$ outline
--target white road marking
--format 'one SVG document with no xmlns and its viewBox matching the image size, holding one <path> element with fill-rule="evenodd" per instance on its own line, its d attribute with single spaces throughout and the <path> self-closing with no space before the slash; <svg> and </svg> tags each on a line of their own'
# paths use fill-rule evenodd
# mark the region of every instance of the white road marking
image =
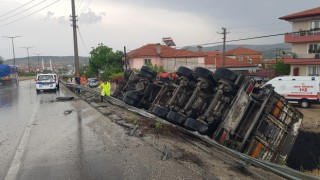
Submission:
<svg viewBox="0 0 320 180">
<path fill-rule="evenodd" d="M 30 134 L 35 118 L 35 116 L 38 110 L 39 106 L 39 102 L 36 103 L 38 104 L 36 104 L 32 115 L 28 123 L 21 140 L 19 145 L 17 149 L 13 160 L 5 178 L 5 180 L 15 180 L 21 165 L 23 156 L 26 146 L 27 142 L 29 138 Z"/>
</svg>

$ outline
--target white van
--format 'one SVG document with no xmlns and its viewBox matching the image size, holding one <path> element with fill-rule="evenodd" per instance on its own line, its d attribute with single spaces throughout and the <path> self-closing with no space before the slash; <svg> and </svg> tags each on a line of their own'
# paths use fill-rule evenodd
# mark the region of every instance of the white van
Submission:
<svg viewBox="0 0 320 180">
<path fill-rule="evenodd" d="M 35 81 L 36 81 L 36 90 L 38 94 L 40 91 L 41 90 L 51 90 L 56 91 L 57 84 L 56 81 L 57 76 L 56 76 L 53 74 L 38 74 Z"/>
<path fill-rule="evenodd" d="M 320 78 L 317 76 L 285 76 L 281 77 L 277 77 L 272 79 L 265 84 L 269 84 L 275 87 L 275 91 L 284 97 L 291 103 L 298 104 L 302 107 L 306 108 L 310 106 L 311 104 L 315 104 L 320 103 Z"/>
</svg>

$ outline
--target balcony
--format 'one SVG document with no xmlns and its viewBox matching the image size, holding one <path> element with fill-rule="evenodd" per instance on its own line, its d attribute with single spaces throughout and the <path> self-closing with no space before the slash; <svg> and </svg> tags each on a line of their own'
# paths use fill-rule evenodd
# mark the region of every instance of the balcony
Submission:
<svg viewBox="0 0 320 180">
<path fill-rule="evenodd" d="M 288 43 L 295 43 L 312 42 L 319 42 L 320 40 L 320 30 L 318 29 L 316 30 L 304 31 L 288 33 L 289 34 L 285 34 L 285 42 Z"/>
<path fill-rule="evenodd" d="M 287 64 L 292 64 L 309 65 L 320 65 L 320 53 L 316 53 L 318 54 L 295 54 L 288 56 L 287 55 L 284 59 L 284 63 Z"/>
</svg>

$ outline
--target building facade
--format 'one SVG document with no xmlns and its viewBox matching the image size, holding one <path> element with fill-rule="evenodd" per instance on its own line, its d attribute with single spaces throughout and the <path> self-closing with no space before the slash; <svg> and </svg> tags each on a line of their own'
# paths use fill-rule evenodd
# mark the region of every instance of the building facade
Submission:
<svg viewBox="0 0 320 180">
<path fill-rule="evenodd" d="M 315 8 L 299 12 L 281 17 L 278 19 L 289 21 L 292 25 L 292 33 L 285 34 L 284 41 L 292 44 L 292 52 L 290 56 L 285 57 L 284 62 L 286 64 L 290 64 L 291 67 L 290 71 L 290 75 L 299 76 L 320 76 L 320 7 Z"/>
</svg>

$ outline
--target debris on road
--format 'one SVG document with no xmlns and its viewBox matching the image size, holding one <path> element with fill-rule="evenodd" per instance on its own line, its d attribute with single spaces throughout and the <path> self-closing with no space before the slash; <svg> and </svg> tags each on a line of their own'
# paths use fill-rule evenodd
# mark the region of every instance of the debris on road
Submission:
<svg viewBox="0 0 320 180">
<path fill-rule="evenodd" d="M 72 100 L 75 98 L 73 97 L 57 97 L 56 99 L 60 101 L 67 101 Z"/>
</svg>

